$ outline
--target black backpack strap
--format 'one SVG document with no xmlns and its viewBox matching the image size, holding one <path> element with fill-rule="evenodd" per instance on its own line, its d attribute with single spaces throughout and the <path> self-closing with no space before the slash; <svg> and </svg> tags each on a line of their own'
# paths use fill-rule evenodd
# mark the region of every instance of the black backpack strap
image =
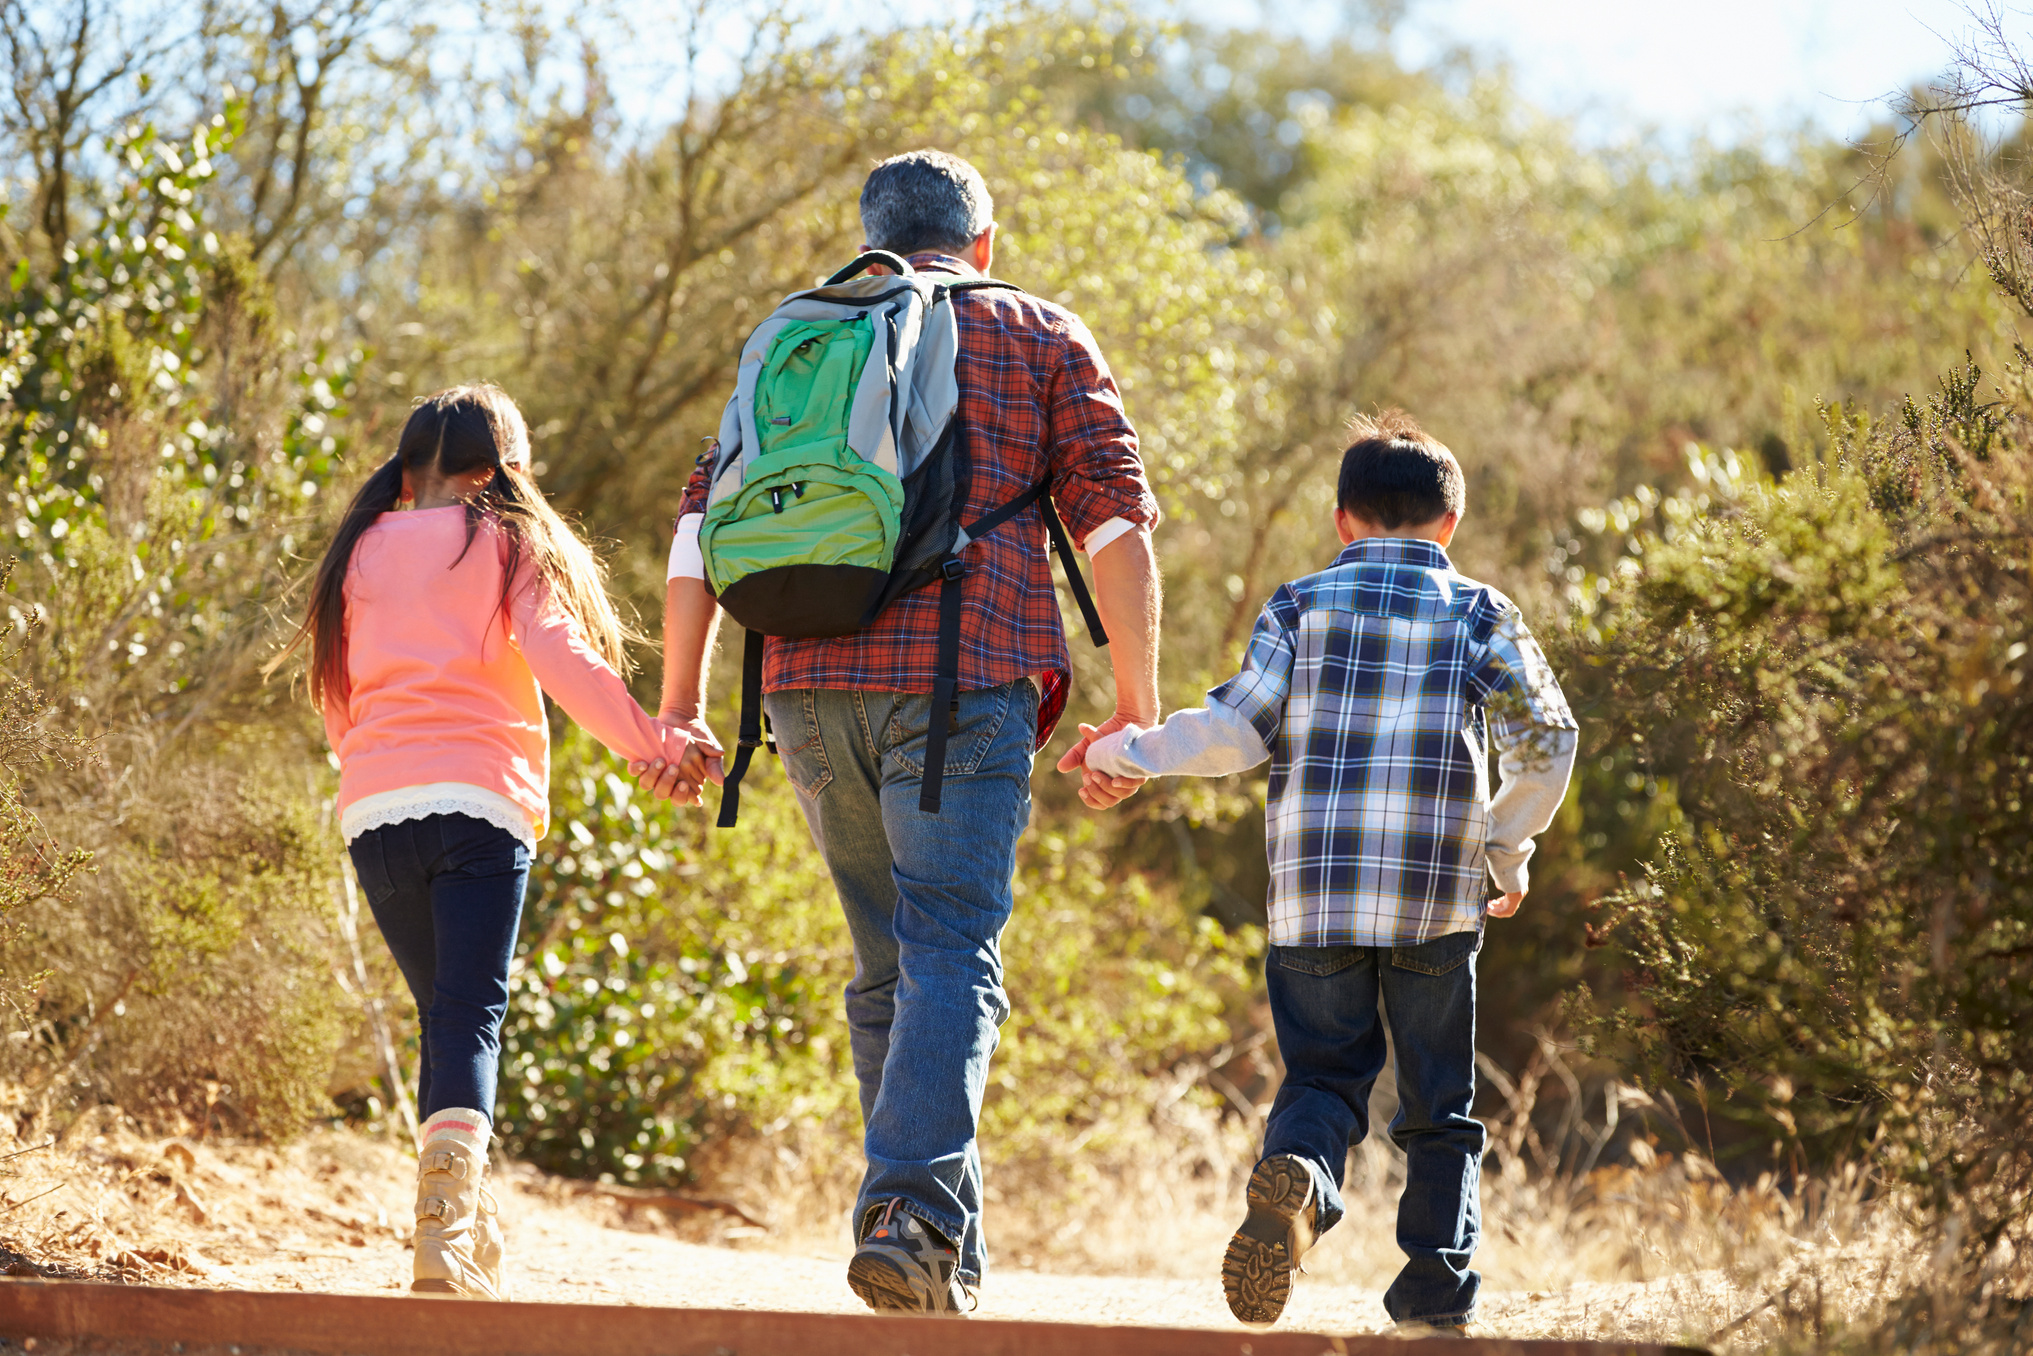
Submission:
<svg viewBox="0 0 2033 1356">
<path fill-rule="evenodd" d="M 947 743 L 958 713 L 958 668 L 964 562 L 954 555 L 942 562 L 935 675 L 919 806 L 922 813 L 939 814 Z M 963 528 L 970 541 L 982 538 L 1034 503 L 1039 505 L 1049 534 L 1067 573 L 1069 584 L 1096 646 L 1106 646 L 1109 638 L 1079 569 L 1077 555 L 1048 494 L 1049 478 Z"/>
<path fill-rule="evenodd" d="M 1104 648 L 1109 642 L 1104 626 L 1078 564 L 1078 555 L 1048 493 L 1050 480 L 1047 476 L 1021 495 L 963 528 L 971 541 L 983 537 L 1034 503 L 1038 504 L 1054 549 L 1059 556 L 1071 591 L 1094 644 Z"/>
<path fill-rule="evenodd" d="M 941 587 L 935 676 L 921 784 L 920 811 L 936 816 L 940 811 L 944 764 L 949 736 L 957 715 L 959 650 L 962 592 L 961 583 L 965 570 L 963 560 L 953 555 L 941 563 Z"/>
<path fill-rule="evenodd" d="M 732 765 L 726 771 L 723 784 L 723 793 L 716 825 L 721 829 L 734 827 L 738 816 L 740 784 L 748 769 L 755 749 L 762 746 L 762 680 L 765 636 L 760 632 L 747 629 L 744 650 L 738 744 Z"/>
<path fill-rule="evenodd" d="M 948 294 L 987 290 L 1007 290 L 1021 293 L 1023 290 L 1019 285 L 991 278 L 977 278 L 936 285 L 934 292 L 934 303 Z"/>
<path fill-rule="evenodd" d="M 829 287 L 846 282 L 873 265 L 880 264 L 886 266 L 896 275 L 908 277 L 915 272 L 909 262 L 893 252 L 881 250 L 871 250 L 860 255 L 851 263 L 828 278 L 822 286 Z"/>
</svg>

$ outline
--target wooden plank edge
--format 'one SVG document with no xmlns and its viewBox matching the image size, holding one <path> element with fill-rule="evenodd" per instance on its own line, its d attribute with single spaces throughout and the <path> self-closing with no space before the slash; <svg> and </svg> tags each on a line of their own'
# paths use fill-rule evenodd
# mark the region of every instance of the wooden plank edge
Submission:
<svg viewBox="0 0 2033 1356">
<path fill-rule="evenodd" d="M 906 1316 L 828 1314 L 755 1310 L 694 1310 L 633 1306 L 171 1288 L 0 1278 L 0 1334 L 13 1338 L 91 1339 L 226 1344 L 342 1356 L 1259 1356 L 1410 1356 L 1451 1352 L 1459 1356 L 1706 1356 L 1697 1349 L 1638 1343 L 1492 1339 L 1407 1342 L 1391 1337 L 1089 1325 L 992 1319 L 944 1320 Z"/>
</svg>

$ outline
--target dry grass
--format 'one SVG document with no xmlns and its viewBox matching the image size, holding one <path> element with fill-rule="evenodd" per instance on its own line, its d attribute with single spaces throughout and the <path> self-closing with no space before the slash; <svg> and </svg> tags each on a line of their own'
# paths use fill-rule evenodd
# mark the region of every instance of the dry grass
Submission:
<svg viewBox="0 0 2033 1356">
<path fill-rule="evenodd" d="M 1936 1264 L 1919 1221 L 1860 1164 L 1825 1177 L 1731 1183 L 1702 1154 L 1660 1152 L 1650 1134 L 1629 1135 L 1634 1112 L 1668 1129 L 1676 1112 L 1615 1081 L 1586 1089 L 1558 1044 L 1547 1038 L 1519 1076 L 1483 1070 L 1509 1104 L 1491 1123 L 1491 1149 L 1483 1180 L 1484 1243 L 1475 1260 L 1485 1279 L 1483 1318 L 1506 1336 L 1695 1342 L 1723 1351 L 1767 1351 L 1780 1344 L 1817 1349 L 1868 1327 Z M 1243 1187 L 1261 1127 L 1251 1119 L 1197 1100 L 1159 1095 L 1161 1110 L 1146 1122 L 1091 1135 L 1078 1152 L 998 1162 L 986 1143 L 990 1239 L 998 1266 L 1068 1274 L 1200 1279 L 1241 1217 Z M 704 1164 L 716 1191 L 762 1202 L 778 1223 L 770 1248 L 840 1249 L 859 1164 L 839 1127 L 725 1149 Z M 1406 1161 L 1382 1133 L 1397 1105 L 1388 1069 L 1371 1102 L 1376 1134 L 1350 1155 L 1345 1220 L 1307 1258 L 1308 1285 L 1354 1287 L 1380 1296 L 1404 1261 L 1395 1244 L 1395 1216 Z M 1560 1116 L 1548 1118 L 1540 1093 L 1555 1088 Z"/>
</svg>

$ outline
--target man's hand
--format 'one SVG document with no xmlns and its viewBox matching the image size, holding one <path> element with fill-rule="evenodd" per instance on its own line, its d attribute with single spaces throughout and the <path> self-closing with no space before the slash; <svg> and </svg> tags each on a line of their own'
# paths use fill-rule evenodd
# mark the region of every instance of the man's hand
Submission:
<svg viewBox="0 0 2033 1356">
<path fill-rule="evenodd" d="M 1113 777 L 1085 767 L 1086 751 L 1096 740 L 1132 724 L 1144 724 L 1119 711 L 1100 727 L 1083 724 L 1079 726 L 1082 737 L 1057 763 L 1057 769 L 1063 772 L 1082 771 L 1083 783 L 1078 793 L 1082 802 L 1095 809 L 1109 809 L 1134 793 L 1144 784 L 1143 779 Z"/>
<path fill-rule="evenodd" d="M 667 712 L 659 717 L 660 723 L 686 736 L 689 742 L 683 757 L 674 764 L 660 758 L 648 761 L 634 761 L 629 764 L 629 774 L 637 776 L 639 787 L 658 797 L 683 805 L 703 805 L 703 787 L 709 782 L 717 786 L 724 781 L 722 747 L 702 717 L 682 712 Z"/>
<path fill-rule="evenodd" d="M 1508 918 L 1516 914 L 1527 891 L 1517 891 L 1508 893 L 1487 903 L 1487 912 L 1491 917 Z"/>
<path fill-rule="evenodd" d="M 1123 534 L 1090 556 L 1096 605 L 1111 641 L 1109 649 L 1117 694 L 1116 713 L 1099 727 L 1081 726 L 1082 738 L 1058 761 L 1057 768 L 1064 773 L 1084 767 L 1087 750 L 1094 740 L 1133 723 L 1147 729 L 1159 723 L 1157 664 L 1161 595 L 1157 569 L 1148 533 L 1140 530 Z M 1086 769 L 1079 795 L 1091 809 L 1109 809 L 1137 791 L 1143 779 L 1109 777 Z"/>
</svg>

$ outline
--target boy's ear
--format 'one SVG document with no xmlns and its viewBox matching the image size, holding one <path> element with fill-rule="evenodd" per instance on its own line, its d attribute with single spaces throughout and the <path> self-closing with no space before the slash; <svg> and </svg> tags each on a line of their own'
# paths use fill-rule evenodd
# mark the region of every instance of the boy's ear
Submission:
<svg viewBox="0 0 2033 1356">
<path fill-rule="evenodd" d="M 1334 521 L 1338 537 L 1343 547 L 1351 544 L 1358 538 L 1354 517 L 1344 508 L 1337 506 L 1334 511 Z"/>
<path fill-rule="evenodd" d="M 1434 535 L 1434 541 L 1444 549 L 1449 546 L 1461 520 L 1461 514 L 1450 512 L 1442 517 Z"/>
</svg>

